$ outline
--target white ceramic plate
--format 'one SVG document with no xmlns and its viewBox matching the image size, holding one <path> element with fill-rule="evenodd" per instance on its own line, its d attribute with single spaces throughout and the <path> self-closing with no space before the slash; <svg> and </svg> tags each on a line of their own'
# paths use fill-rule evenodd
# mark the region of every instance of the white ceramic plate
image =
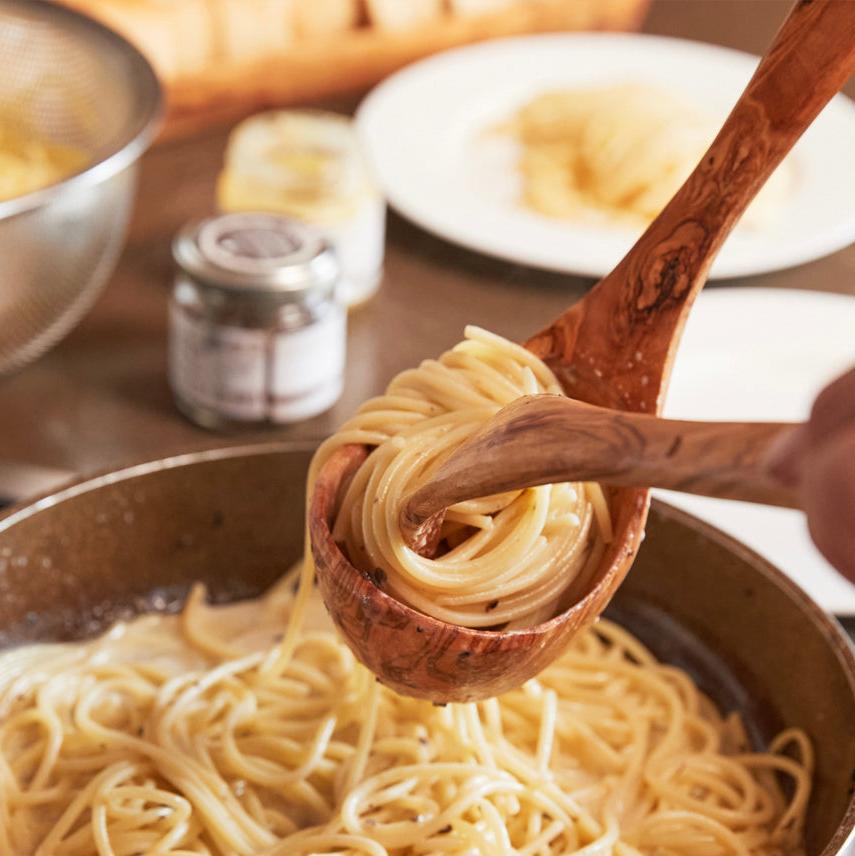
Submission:
<svg viewBox="0 0 855 856">
<path fill-rule="evenodd" d="M 703 291 L 690 315 L 675 365 L 664 414 L 676 418 L 699 419 L 792 421 L 806 419 L 815 395 L 825 383 L 855 364 L 855 297 L 795 290 L 748 288 L 714 288 Z M 742 541 L 786 572 L 825 609 L 840 615 L 855 615 L 855 587 L 834 571 L 813 546 L 800 512 L 658 491 L 665 500 L 707 520 Z"/>
<path fill-rule="evenodd" d="M 411 65 L 379 85 L 363 102 L 357 116 L 358 131 L 388 200 L 404 216 L 446 239 L 484 253 L 553 270 L 595 276 L 607 274 L 635 240 L 636 232 L 625 227 L 587 226 L 554 220 L 523 209 L 519 203 L 514 142 L 484 132 L 502 121 L 533 96 L 551 88 L 584 86 L 631 80 L 665 87 L 724 116 L 746 85 L 758 61 L 754 56 L 712 45 L 652 36 L 617 34 L 557 34 L 505 39 L 450 51 Z M 829 254 L 855 240 L 855 104 L 838 95 L 795 148 L 796 186 L 776 221 L 763 229 L 736 229 L 713 266 L 713 277 L 744 276 L 788 267 Z"/>
</svg>

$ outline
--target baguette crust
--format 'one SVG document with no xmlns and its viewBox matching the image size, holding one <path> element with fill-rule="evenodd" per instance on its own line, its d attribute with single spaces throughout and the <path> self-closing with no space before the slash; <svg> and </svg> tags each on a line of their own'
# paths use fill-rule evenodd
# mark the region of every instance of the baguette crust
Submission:
<svg viewBox="0 0 855 856">
<path fill-rule="evenodd" d="M 294 0 L 293 4 L 294 26 L 297 37 L 307 37 L 324 36 L 334 33 L 341 33 L 355 28 L 359 19 L 359 5 L 356 0 L 312 0 L 308 2 L 304 0 Z"/>
<path fill-rule="evenodd" d="M 476 15 L 491 12 L 511 4 L 514 0 L 447 0 L 449 8 L 453 14 L 466 15 Z"/>
<path fill-rule="evenodd" d="M 171 137 L 195 133 L 209 126 L 235 120 L 265 107 L 301 103 L 337 94 L 361 91 L 411 61 L 448 48 L 487 39 L 525 33 L 583 30 L 629 30 L 639 26 L 650 0 L 427 0 L 418 2 L 420 21 L 400 29 L 401 11 L 381 25 L 372 18 L 379 11 L 402 7 L 405 0 L 366 0 L 363 8 L 354 0 L 254 0 L 252 14 L 248 14 L 246 0 L 59 0 L 102 21 L 130 38 L 149 58 L 165 84 L 168 110 L 164 136 Z M 359 17 L 363 10 L 368 16 L 367 23 Z"/>
<path fill-rule="evenodd" d="M 368 17 L 370 22 L 379 29 L 394 31 L 400 31 L 422 26 L 427 23 L 434 22 L 440 17 L 443 11 L 442 0 L 409 0 L 405 2 L 398 0 L 365 0 Z"/>
<path fill-rule="evenodd" d="M 231 64 L 240 64 L 254 61 L 260 55 L 274 55 L 287 50 L 294 40 L 295 28 L 293 19 L 295 0 L 253 0 L 251 12 L 245 0 L 203 0 L 207 5 L 212 25 L 213 40 L 209 52 L 210 59 L 209 64 L 225 62 Z"/>
</svg>

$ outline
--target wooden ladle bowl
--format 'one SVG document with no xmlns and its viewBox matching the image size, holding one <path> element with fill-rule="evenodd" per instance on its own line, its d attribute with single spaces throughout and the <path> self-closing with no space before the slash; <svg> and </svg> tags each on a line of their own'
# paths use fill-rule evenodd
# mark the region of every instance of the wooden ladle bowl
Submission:
<svg viewBox="0 0 855 856">
<path fill-rule="evenodd" d="M 855 4 L 844 0 L 816 0 L 797 3 L 712 145 L 686 182 L 621 262 L 583 298 L 524 344 L 553 370 L 568 396 L 604 407 L 653 414 L 658 413 L 685 318 L 722 243 L 756 193 L 813 119 L 855 70 Z M 615 535 L 584 591 L 574 592 L 574 604 L 562 614 L 533 627 L 511 631 L 475 630 L 443 622 L 415 610 L 383 591 L 383 573 L 354 568 L 330 534 L 340 493 L 371 450 L 351 444 L 336 451 L 318 472 L 309 506 L 309 532 L 320 588 L 329 612 L 356 656 L 384 683 L 403 694 L 442 702 L 475 700 L 504 693 L 537 674 L 561 653 L 570 639 L 599 616 L 631 566 L 643 534 L 650 499 L 647 489 L 615 488 L 608 492 Z M 727 347 L 726 331 L 722 331 L 722 347 Z"/>
</svg>

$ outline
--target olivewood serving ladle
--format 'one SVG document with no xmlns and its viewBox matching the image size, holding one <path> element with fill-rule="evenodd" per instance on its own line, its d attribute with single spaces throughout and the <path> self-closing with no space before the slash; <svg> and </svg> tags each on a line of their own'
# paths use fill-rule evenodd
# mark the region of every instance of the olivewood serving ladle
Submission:
<svg viewBox="0 0 855 856">
<path fill-rule="evenodd" d="M 650 414 L 658 413 L 683 324 L 718 249 L 758 190 L 818 113 L 855 70 L 855 3 L 843 0 L 803 0 L 794 7 L 725 124 L 690 177 L 620 263 L 582 299 L 524 345 L 550 366 L 568 397 L 613 409 Z M 383 575 L 355 568 L 332 538 L 331 529 L 341 491 L 370 451 L 365 446 L 351 445 L 337 450 L 319 471 L 309 505 L 309 530 L 319 586 L 330 614 L 357 657 L 386 684 L 401 693 L 441 702 L 473 700 L 500 694 L 533 677 L 561 653 L 572 636 L 596 620 L 629 569 L 641 540 L 649 502 L 649 490 L 635 487 L 616 487 L 608 493 L 615 534 L 598 567 L 572 607 L 547 622 L 516 631 L 475 630 L 448 624 L 416 611 L 383 591 Z M 727 347 L 727 331 L 722 329 L 722 347 Z"/>
</svg>

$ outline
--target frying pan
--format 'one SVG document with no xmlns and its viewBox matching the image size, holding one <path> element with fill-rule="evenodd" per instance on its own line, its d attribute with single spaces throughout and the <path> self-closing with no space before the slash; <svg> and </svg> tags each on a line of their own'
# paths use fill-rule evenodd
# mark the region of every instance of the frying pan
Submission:
<svg viewBox="0 0 855 856">
<path fill-rule="evenodd" d="M 144 611 L 178 609 L 192 581 L 204 580 L 217 602 L 259 594 L 299 557 L 302 549 L 305 479 L 312 447 L 279 443 L 196 453 L 149 463 L 83 480 L 0 516 L 0 646 L 39 640 L 71 640 L 95 634 L 117 619 Z M 739 543 L 689 515 L 661 503 L 653 503 L 645 544 L 607 613 L 637 635 L 663 660 L 686 669 L 722 709 L 742 711 L 752 740 L 760 748 L 784 724 L 804 727 L 814 742 L 818 762 L 806 833 L 808 855 L 855 853 L 855 653 L 840 628 L 780 572 Z"/>
</svg>

